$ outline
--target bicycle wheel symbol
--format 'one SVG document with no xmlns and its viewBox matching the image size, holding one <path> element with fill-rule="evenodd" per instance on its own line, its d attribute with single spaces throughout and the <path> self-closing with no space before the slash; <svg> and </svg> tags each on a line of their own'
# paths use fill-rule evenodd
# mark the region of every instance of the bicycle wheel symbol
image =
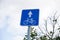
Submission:
<svg viewBox="0 0 60 40">
<path fill-rule="evenodd" d="M 33 25 L 36 24 L 36 21 L 31 18 L 32 19 L 28 19 L 23 22 L 24 25 L 28 25 L 29 24 Z"/>
</svg>

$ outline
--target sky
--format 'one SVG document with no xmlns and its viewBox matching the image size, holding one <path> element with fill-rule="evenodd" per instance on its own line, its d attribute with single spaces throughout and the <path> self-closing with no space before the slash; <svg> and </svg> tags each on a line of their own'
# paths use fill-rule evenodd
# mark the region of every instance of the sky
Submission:
<svg viewBox="0 0 60 40">
<path fill-rule="evenodd" d="M 43 25 L 44 21 L 45 20 L 50 16 L 54 14 L 55 12 L 56 11 L 57 11 L 57 15 L 60 15 L 59 12 L 60 14 L 60 0 L 0 0 L 0 40 L 23 40 L 24 36 L 27 32 L 27 26 L 21 26 L 20 23 L 22 11 L 24 9 L 40 9 L 39 20 L 39 26 Z M 36 26 L 34 27 L 38 29 L 38 27 Z M 43 28 L 42 26 L 41 28 Z M 49 28 L 50 30 L 50 27 Z M 7 39 L 7 37 L 8 37 L 8 38 Z"/>
</svg>

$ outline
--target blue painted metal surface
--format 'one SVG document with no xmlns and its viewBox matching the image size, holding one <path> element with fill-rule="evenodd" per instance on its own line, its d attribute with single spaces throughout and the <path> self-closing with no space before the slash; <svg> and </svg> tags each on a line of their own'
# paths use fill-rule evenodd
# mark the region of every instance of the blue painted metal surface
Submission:
<svg viewBox="0 0 60 40">
<path fill-rule="evenodd" d="M 21 21 L 20 20 L 20 25 L 25 26 L 37 26 L 39 22 L 39 9 L 24 9 L 26 10 L 22 10 Z"/>
</svg>

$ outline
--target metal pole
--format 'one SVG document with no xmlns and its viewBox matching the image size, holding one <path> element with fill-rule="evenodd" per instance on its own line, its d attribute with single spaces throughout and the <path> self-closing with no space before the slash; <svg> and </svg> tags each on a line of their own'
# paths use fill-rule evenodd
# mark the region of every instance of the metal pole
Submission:
<svg viewBox="0 0 60 40">
<path fill-rule="evenodd" d="M 29 25 L 28 27 L 28 35 L 27 40 L 31 40 L 30 35 L 30 33 L 31 29 Z"/>
</svg>

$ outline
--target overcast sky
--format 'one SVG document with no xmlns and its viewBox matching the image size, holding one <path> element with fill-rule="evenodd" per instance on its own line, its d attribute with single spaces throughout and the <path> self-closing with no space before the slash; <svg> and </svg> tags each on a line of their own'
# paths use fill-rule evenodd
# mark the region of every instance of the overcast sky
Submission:
<svg viewBox="0 0 60 40">
<path fill-rule="evenodd" d="M 57 11 L 57 15 L 59 15 L 60 11 L 60 0 L 0 0 L 0 40 L 23 40 L 23 38 L 25 34 L 26 32 L 27 34 L 27 26 L 23 27 L 24 26 L 20 26 L 21 14 L 21 13 L 23 9 L 40 9 L 39 23 L 39 25 L 42 25 L 45 19 L 47 19 L 47 17 L 53 15 L 54 12 Z M 36 28 L 37 28 L 37 27 L 36 26 Z M 7 39 L 7 37 L 8 37 L 8 38 Z"/>
</svg>

